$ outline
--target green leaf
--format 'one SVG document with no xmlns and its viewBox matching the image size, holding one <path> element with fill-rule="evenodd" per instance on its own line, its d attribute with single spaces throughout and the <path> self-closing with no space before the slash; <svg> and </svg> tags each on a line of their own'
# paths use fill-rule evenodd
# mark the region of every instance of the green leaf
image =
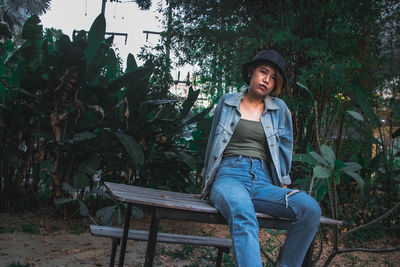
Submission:
<svg viewBox="0 0 400 267">
<path fill-rule="evenodd" d="M 12 38 L 12 35 L 7 24 L 8 23 L 2 22 L 0 24 L 0 36 L 3 36 L 10 39 Z"/>
<path fill-rule="evenodd" d="M 93 195 L 95 194 L 104 198 L 108 199 L 113 200 L 113 199 L 108 193 L 104 191 L 99 187 L 95 187 L 90 193 L 89 195 Z"/>
<path fill-rule="evenodd" d="M 308 154 L 293 154 L 293 156 L 292 160 L 295 162 L 301 162 L 306 163 L 310 165 L 315 165 L 317 161 L 316 160 L 315 158 Z M 297 182 L 297 179 L 296 180 Z"/>
<path fill-rule="evenodd" d="M 190 124 L 198 121 L 207 115 L 212 108 L 212 106 L 209 107 L 203 110 L 199 113 L 194 116 L 185 122 L 184 123 L 183 125 L 188 125 Z"/>
<path fill-rule="evenodd" d="M 42 25 L 39 25 L 40 21 L 39 17 L 35 15 L 32 15 L 25 23 L 21 34 L 21 38 L 23 39 L 32 41 L 36 46 L 41 44 L 42 36 Z"/>
<path fill-rule="evenodd" d="M 374 157 L 369 163 L 368 168 L 375 170 L 373 169 L 380 169 L 378 168 L 382 167 L 382 163 L 384 162 L 385 156 L 383 153 L 380 153 Z"/>
<path fill-rule="evenodd" d="M 328 169 L 318 165 L 313 168 L 313 176 L 317 178 L 327 178 L 331 176 L 332 174 L 331 170 Z"/>
<path fill-rule="evenodd" d="M 393 114 L 396 119 L 400 121 L 400 108 L 399 106 L 393 98 L 392 98 L 390 102 Z"/>
<path fill-rule="evenodd" d="M 373 126 L 377 127 L 381 127 L 381 123 L 372 106 L 369 102 L 367 97 L 361 88 L 356 87 L 353 91 L 354 91 L 354 97 L 361 109 L 367 117 Z"/>
<path fill-rule="evenodd" d="M 102 76 L 98 74 L 102 73 L 106 68 L 107 72 L 107 76 L 109 74 L 111 79 L 115 78 L 112 73 L 113 72 L 112 68 L 116 68 L 116 64 L 118 67 L 118 62 L 116 58 L 112 49 L 110 48 L 113 42 L 114 35 L 112 35 L 101 43 L 94 55 L 90 63 L 87 64 L 87 71 L 86 73 L 87 81 L 92 84 L 97 84 L 100 86 L 104 87 L 104 85 L 98 83 Z M 118 70 L 115 70 L 115 74 L 116 72 Z"/>
<path fill-rule="evenodd" d="M 332 149 L 329 147 L 325 145 L 322 145 L 321 150 L 322 155 L 329 163 L 332 168 L 334 168 L 335 164 L 336 157 Z"/>
<path fill-rule="evenodd" d="M 52 171 L 53 167 L 53 165 L 52 161 L 48 160 L 47 161 L 43 161 L 40 165 L 40 169 L 39 174 L 40 180 L 44 180 L 45 179 L 49 176 Z"/>
<path fill-rule="evenodd" d="M 105 216 L 109 211 L 109 210 L 113 210 L 115 207 L 115 205 L 111 205 L 113 206 L 107 206 L 100 209 L 96 211 L 96 218 L 101 218 Z"/>
<path fill-rule="evenodd" d="M 350 176 L 362 187 L 364 186 L 364 181 L 361 176 L 357 173 L 350 171 L 345 171 L 346 174 Z"/>
<path fill-rule="evenodd" d="M 138 219 L 140 219 L 144 217 L 144 215 L 143 211 L 139 208 L 135 206 L 132 206 L 132 216 Z"/>
<path fill-rule="evenodd" d="M 345 162 L 345 166 L 339 169 L 339 171 L 346 172 L 351 171 L 349 172 L 354 172 L 358 171 L 363 168 L 361 165 L 355 162 Z"/>
<path fill-rule="evenodd" d="M 296 86 L 297 85 L 302 88 L 305 89 L 310 96 L 315 103 L 315 99 L 313 93 L 307 88 L 309 87 L 307 87 L 301 83 L 300 82 L 296 82 Z"/>
<path fill-rule="evenodd" d="M 143 104 L 156 105 L 161 105 L 165 104 L 174 103 L 178 102 L 178 100 L 170 99 L 162 99 L 160 100 L 150 100 L 143 102 Z"/>
<path fill-rule="evenodd" d="M 192 91 L 194 90 L 189 90 L 189 93 L 182 105 L 181 114 L 180 113 L 181 118 L 185 118 L 188 114 L 190 110 L 193 106 L 198 97 L 200 90 Z"/>
<path fill-rule="evenodd" d="M 329 165 L 328 161 L 320 155 L 317 153 L 313 151 L 308 153 L 310 154 L 310 155 L 321 164 L 328 167 Z"/>
<path fill-rule="evenodd" d="M 127 72 L 125 73 L 131 72 L 137 69 L 138 67 L 136 61 L 134 57 L 131 53 L 129 53 L 127 59 L 127 63 L 125 72 Z"/>
<path fill-rule="evenodd" d="M 111 208 L 113 209 L 108 209 L 103 218 L 102 224 L 108 226 L 110 226 L 114 220 L 115 216 L 116 216 L 115 211 L 116 206 L 115 205 Z"/>
<path fill-rule="evenodd" d="M 112 92 L 121 90 L 122 88 L 127 86 L 128 84 L 129 83 L 135 84 L 135 81 L 137 81 L 144 78 L 145 77 L 149 77 L 150 73 L 151 75 L 152 69 L 148 66 L 144 67 L 139 67 L 133 71 L 126 73 L 123 75 L 111 81 L 108 85 L 109 91 Z"/>
<path fill-rule="evenodd" d="M 371 135 L 371 133 L 366 131 L 365 129 L 356 124 L 351 125 L 354 127 L 357 133 L 361 135 L 361 138 L 362 136 L 364 140 L 362 141 L 367 141 L 373 144 L 381 144 L 381 141 Z"/>
<path fill-rule="evenodd" d="M 335 159 L 335 164 L 334 169 L 337 170 L 341 169 L 341 168 L 345 167 L 345 164 L 342 160 L 338 159 L 336 161 Z"/>
<path fill-rule="evenodd" d="M 114 133 L 119 139 L 126 151 L 133 161 L 135 165 L 143 165 L 144 161 L 144 156 L 143 152 L 141 148 L 132 136 L 121 133 L 114 132 Z"/>
<path fill-rule="evenodd" d="M 78 133 L 74 135 L 73 139 L 76 143 L 77 142 L 84 140 L 91 139 L 97 136 L 96 135 L 96 134 L 89 132 L 85 131 L 85 132 Z"/>
<path fill-rule="evenodd" d="M 104 207 L 105 208 L 99 209 L 96 213 L 96 217 L 98 218 L 102 218 L 102 224 L 107 226 L 111 225 L 114 219 L 115 215 L 115 210 L 117 207 L 117 203 L 116 205 Z"/>
<path fill-rule="evenodd" d="M 358 120 L 360 121 L 364 121 L 364 119 L 360 113 L 353 111 L 347 111 L 347 113 L 349 113 L 353 118 Z"/>
<path fill-rule="evenodd" d="M 135 71 L 131 72 L 133 74 L 128 79 L 126 86 L 126 96 L 128 101 L 130 114 L 134 114 L 135 109 L 139 108 L 141 104 L 145 101 L 149 91 L 149 80 L 152 70 L 153 69 L 138 67 Z M 128 117 L 133 121 L 133 116 Z"/>
<path fill-rule="evenodd" d="M 62 189 L 67 192 L 72 196 L 74 197 L 75 193 L 75 190 L 72 186 L 67 183 L 63 183 L 62 185 Z"/>
<path fill-rule="evenodd" d="M 84 203 L 80 200 L 79 199 L 80 213 L 83 217 L 85 217 L 89 215 L 89 211 L 85 203 Z"/>
<path fill-rule="evenodd" d="M 80 164 L 78 168 L 78 172 L 81 172 L 86 174 L 91 177 L 92 176 L 96 173 L 99 168 L 100 164 L 100 159 L 95 155 Z"/>
<path fill-rule="evenodd" d="M 97 16 L 97 17 L 91 26 L 91 27 L 88 34 L 88 44 L 84 52 L 85 56 L 87 60 L 87 65 L 90 65 L 91 61 L 93 60 L 94 56 L 104 40 L 106 24 L 105 20 L 104 15 L 102 12 L 101 14 Z"/>
<path fill-rule="evenodd" d="M 195 158 L 185 153 L 181 152 L 178 154 L 180 155 L 180 159 L 191 169 L 194 170 L 196 167 L 196 162 Z"/>
<path fill-rule="evenodd" d="M 400 136 L 400 128 L 399 128 L 392 133 L 392 138 L 396 138 L 396 137 Z"/>
<path fill-rule="evenodd" d="M 327 192 L 327 187 L 325 182 L 324 181 L 326 180 L 320 180 L 324 182 L 319 183 L 316 191 L 316 198 L 317 202 L 319 202 L 323 199 Z"/>
<path fill-rule="evenodd" d="M 174 152 L 170 151 L 165 151 L 164 154 L 165 158 L 168 159 L 172 159 L 176 157 L 178 155 Z"/>
<path fill-rule="evenodd" d="M 86 174 L 80 173 L 73 175 L 73 184 L 74 188 L 79 189 L 83 189 L 87 186 L 89 185 L 89 180 Z"/>
<path fill-rule="evenodd" d="M 62 205 L 73 201 L 73 199 L 69 198 L 57 198 L 59 199 L 55 199 L 53 203 L 56 205 Z"/>
</svg>

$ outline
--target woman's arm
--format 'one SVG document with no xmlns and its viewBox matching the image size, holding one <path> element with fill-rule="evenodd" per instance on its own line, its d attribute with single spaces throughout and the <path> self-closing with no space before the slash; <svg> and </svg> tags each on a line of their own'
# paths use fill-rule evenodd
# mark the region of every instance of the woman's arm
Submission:
<svg viewBox="0 0 400 267">
<path fill-rule="evenodd" d="M 279 156 L 281 172 L 281 179 L 283 186 L 291 184 L 291 180 L 289 175 L 291 167 L 293 148 L 293 131 L 292 120 L 290 111 L 284 103 L 284 108 L 282 108 L 284 113 L 283 120 L 282 124 L 279 126 L 284 128 L 284 134 L 280 137 L 279 152 Z"/>
<path fill-rule="evenodd" d="M 201 176 L 202 175 L 204 179 L 205 173 L 205 172 L 207 168 L 210 152 L 213 144 L 215 132 L 217 126 L 219 122 L 221 110 L 226 97 L 226 95 L 223 95 L 219 101 L 215 110 L 214 111 L 214 115 L 212 124 L 208 140 L 205 157 L 204 166 Z"/>
</svg>

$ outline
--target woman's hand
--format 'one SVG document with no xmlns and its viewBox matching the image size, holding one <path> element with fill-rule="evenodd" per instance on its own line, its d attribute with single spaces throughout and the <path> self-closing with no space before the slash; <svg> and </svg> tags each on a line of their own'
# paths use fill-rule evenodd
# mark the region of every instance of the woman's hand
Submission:
<svg viewBox="0 0 400 267">
<path fill-rule="evenodd" d="M 283 188 L 288 188 L 288 185 L 284 184 L 283 185 L 282 184 Z"/>
</svg>

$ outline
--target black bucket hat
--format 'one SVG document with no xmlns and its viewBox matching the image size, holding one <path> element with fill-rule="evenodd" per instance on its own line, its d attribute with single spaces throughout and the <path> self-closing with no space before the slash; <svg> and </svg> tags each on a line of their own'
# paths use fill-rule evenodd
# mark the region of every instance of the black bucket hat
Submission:
<svg viewBox="0 0 400 267">
<path fill-rule="evenodd" d="M 242 76 L 245 82 L 249 85 L 250 83 L 250 77 L 248 76 L 249 72 L 249 67 L 254 65 L 257 62 L 265 62 L 269 64 L 271 64 L 278 69 L 278 70 L 281 74 L 283 78 L 283 82 L 282 87 L 285 87 L 287 79 L 286 76 L 286 64 L 284 59 L 277 51 L 273 50 L 264 50 L 260 52 L 250 61 L 246 62 L 242 65 Z"/>
</svg>

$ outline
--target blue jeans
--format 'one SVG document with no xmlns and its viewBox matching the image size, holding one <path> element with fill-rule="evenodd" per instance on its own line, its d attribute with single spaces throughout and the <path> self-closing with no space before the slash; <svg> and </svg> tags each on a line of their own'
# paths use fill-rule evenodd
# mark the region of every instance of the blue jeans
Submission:
<svg viewBox="0 0 400 267">
<path fill-rule="evenodd" d="M 212 187 L 210 197 L 212 202 L 228 222 L 232 236 L 233 244 L 233 250 L 237 266 L 255 267 L 262 266 L 258 236 L 259 227 L 255 212 L 266 213 L 278 217 L 291 219 L 292 222 L 278 260 L 279 266 L 301 266 L 306 252 L 314 237 L 318 227 L 321 214 L 321 210 L 317 202 L 305 192 L 279 187 L 272 184 L 268 170 L 263 160 L 240 156 L 231 156 L 223 159 L 221 163 L 214 183 Z"/>
</svg>

